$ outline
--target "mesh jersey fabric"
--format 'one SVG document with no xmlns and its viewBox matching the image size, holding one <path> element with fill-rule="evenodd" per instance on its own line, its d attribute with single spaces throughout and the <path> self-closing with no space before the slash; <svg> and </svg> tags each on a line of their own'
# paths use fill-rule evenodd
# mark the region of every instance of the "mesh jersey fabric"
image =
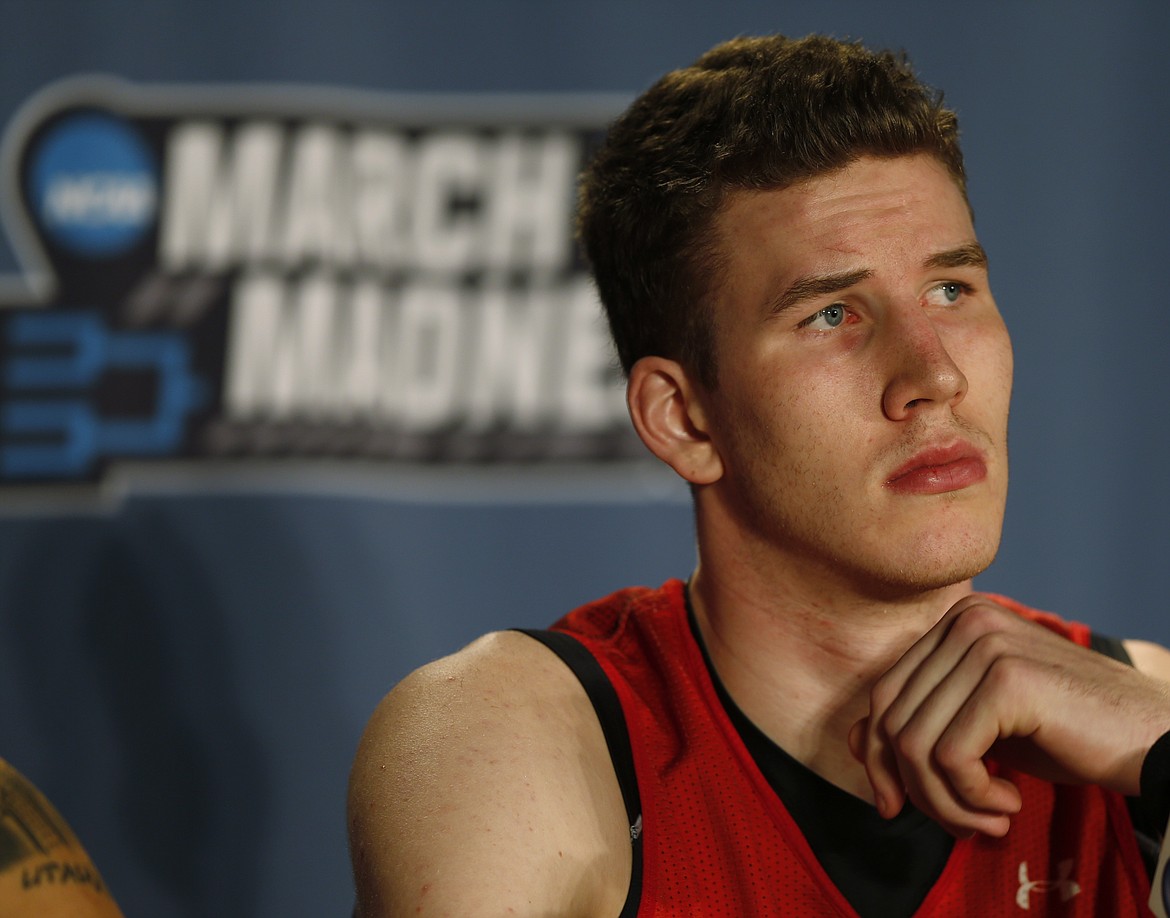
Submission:
<svg viewBox="0 0 1170 918">
<path fill-rule="evenodd" d="M 758 769 L 720 703 L 687 622 L 683 583 L 673 579 L 657 589 L 629 588 L 575 610 L 552 627 L 579 640 L 598 662 L 618 694 L 630 739 L 642 808 L 642 883 L 638 918 L 689 916 L 857 916 L 855 911 L 830 881 L 782 803 Z M 1148 915 L 1148 883 L 1122 796 L 1100 788 L 1056 785 L 1004 767 L 996 772 L 1019 786 L 1025 803 L 1006 839 L 978 837 L 957 842 L 944 869 L 915 916 L 1019 916 L 1023 910 L 1032 915 L 1100 916 Z M 1006 607 L 1087 647 L 1090 630 L 997 596 Z"/>
</svg>

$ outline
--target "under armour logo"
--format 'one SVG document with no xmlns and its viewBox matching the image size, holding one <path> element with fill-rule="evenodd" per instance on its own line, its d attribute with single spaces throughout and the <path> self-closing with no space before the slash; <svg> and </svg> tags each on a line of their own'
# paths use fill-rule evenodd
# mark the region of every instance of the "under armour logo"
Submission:
<svg viewBox="0 0 1170 918">
<path fill-rule="evenodd" d="M 1023 910 L 1030 910 L 1030 895 L 1034 892 L 1041 893 L 1058 892 L 1062 901 L 1067 901 L 1081 892 L 1081 887 L 1071 877 L 1074 862 L 1073 859 L 1067 859 L 1059 863 L 1057 879 L 1029 880 L 1026 860 L 1020 863 L 1018 871 L 1020 886 L 1016 895 L 1016 903 Z"/>
</svg>

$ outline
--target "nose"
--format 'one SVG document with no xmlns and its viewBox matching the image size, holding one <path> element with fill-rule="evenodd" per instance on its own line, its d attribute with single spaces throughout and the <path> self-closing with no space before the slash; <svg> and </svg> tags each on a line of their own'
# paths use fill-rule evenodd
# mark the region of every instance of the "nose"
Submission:
<svg viewBox="0 0 1170 918">
<path fill-rule="evenodd" d="M 891 323 L 885 345 L 889 350 L 890 360 L 887 381 L 883 396 L 883 412 L 889 419 L 897 421 L 906 420 L 930 406 L 956 406 L 965 396 L 968 386 L 967 379 L 952 358 L 932 321 L 919 309 L 915 308 L 904 320 Z"/>
</svg>

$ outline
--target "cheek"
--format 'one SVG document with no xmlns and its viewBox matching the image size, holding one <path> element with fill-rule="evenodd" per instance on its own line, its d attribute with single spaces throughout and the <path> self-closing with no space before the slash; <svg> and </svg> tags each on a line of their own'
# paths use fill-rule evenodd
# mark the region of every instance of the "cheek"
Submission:
<svg viewBox="0 0 1170 918">
<path fill-rule="evenodd" d="M 986 361 L 989 367 L 990 383 L 1004 403 L 1002 408 L 1006 411 L 1013 383 L 1014 360 L 1010 341 L 1005 330 L 997 339 L 989 343 Z"/>
<path fill-rule="evenodd" d="M 997 320 L 968 334 L 955 336 L 954 342 L 944 341 L 944 345 L 967 380 L 969 387 L 968 398 L 973 401 L 993 403 L 998 408 L 1001 402 L 1004 410 L 1010 397 L 1013 375 L 1013 357 L 1010 339 L 1002 322 Z"/>
<path fill-rule="evenodd" d="M 1003 365 L 1002 373 L 1006 386 L 1010 392 L 1012 387 L 1014 370 L 1014 353 L 1010 341 L 1005 328 L 1004 335 L 1004 342 L 1001 349 Z"/>
</svg>

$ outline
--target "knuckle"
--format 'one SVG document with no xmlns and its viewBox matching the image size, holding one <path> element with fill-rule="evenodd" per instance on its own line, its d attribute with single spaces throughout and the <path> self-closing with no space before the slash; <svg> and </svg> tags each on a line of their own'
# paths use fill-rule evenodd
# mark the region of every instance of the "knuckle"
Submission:
<svg viewBox="0 0 1170 918">
<path fill-rule="evenodd" d="M 996 661 L 1008 658 L 1013 646 L 1012 640 L 1003 631 L 992 631 L 983 633 L 973 641 L 968 652 L 973 656 L 974 660 L 985 668 L 991 667 Z"/>
<path fill-rule="evenodd" d="M 1026 684 L 1027 662 L 1018 657 L 1007 655 L 1000 655 L 988 665 L 984 679 L 985 686 L 993 693 L 1008 695 L 1026 690 Z"/>
<path fill-rule="evenodd" d="M 892 738 L 892 744 L 900 757 L 905 761 L 914 762 L 919 762 L 928 757 L 930 749 L 930 742 L 923 732 L 911 725 L 905 728 Z"/>
<path fill-rule="evenodd" d="M 952 781 L 960 792 L 970 789 L 964 786 L 970 784 L 970 776 L 965 773 L 964 767 L 967 763 L 967 752 L 961 741 L 945 735 L 937 743 L 934 752 L 935 762 L 952 777 Z"/>
<path fill-rule="evenodd" d="M 958 636 L 973 641 L 986 634 L 997 631 L 1003 628 L 1009 613 L 1001 607 L 989 601 L 980 601 L 964 608 L 956 617 L 952 630 Z"/>
</svg>

